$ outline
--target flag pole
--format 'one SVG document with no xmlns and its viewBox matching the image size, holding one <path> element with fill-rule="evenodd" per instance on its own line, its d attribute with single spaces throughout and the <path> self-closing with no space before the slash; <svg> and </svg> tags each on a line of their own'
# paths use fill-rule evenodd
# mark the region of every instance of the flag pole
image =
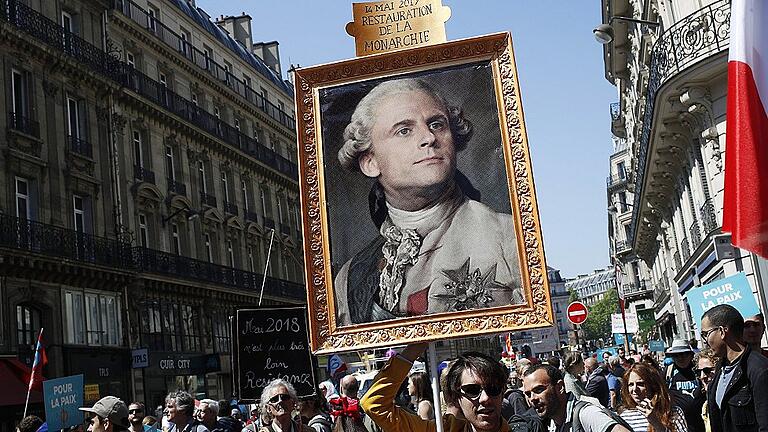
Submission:
<svg viewBox="0 0 768 432">
<path fill-rule="evenodd" d="M 261 306 L 263 295 L 267 274 L 269 267 L 269 263 L 271 256 L 271 250 L 275 234 L 275 230 L 273 227 L 272 230 L 265 265 L 262 283 L 260 292 L 259 301 L 258 305 Z"/>
<path fill-rule="evenodd" d="M 41 327 L 39 335 L 35 343 L 35 353 L 33 359 L 33 365 L 28 386 L 28 389 L 22 418 L 26 417 L 31 390 L 34 380 L 37 361 L 38 352 L 40 347 L 40 342 L 43 332 L 43 328 Z"/>
</svg>

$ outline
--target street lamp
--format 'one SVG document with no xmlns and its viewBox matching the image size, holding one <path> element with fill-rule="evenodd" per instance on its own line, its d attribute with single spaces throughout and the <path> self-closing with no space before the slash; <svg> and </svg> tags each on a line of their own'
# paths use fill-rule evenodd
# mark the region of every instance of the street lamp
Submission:
<svg viewBox="0 0 768 432">
<path fill-rule="evenodd" d="M 627 17 L 617 16 L 612 16 L 607 23 L 602 24 L 593 29 L 593 33 L 597 41 L 601 44 L 605 45 L 611 43 L 614 37 L 614 31 L 611 23 L 615 20 L 625 21 L 630 22 L 647 25 L 653 27 L 658 27 L 660 23 L 656 22 L 636 19 Z"/>
</svg>

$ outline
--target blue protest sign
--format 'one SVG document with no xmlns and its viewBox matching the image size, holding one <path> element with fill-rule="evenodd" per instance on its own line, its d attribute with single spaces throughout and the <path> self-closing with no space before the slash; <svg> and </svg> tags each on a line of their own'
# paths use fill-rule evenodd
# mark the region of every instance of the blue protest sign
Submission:
<svg viewBox="0 0 768 432">
<path fill-rule="evenodd" d="M 597 353 L 597 361 L 602 362 L 603 353 L 608 352 L 612 356 L 614 356 L 618 354 L 617 347 L 605 347 L 607 348 L 602 348 L 597 350 L 596 355 Z"/>
<path fill-rule="evenodd" d="M 701 318 L 704 313 L 711 308 L 720 304 L 728 304 L 736 308 L 744 318 L 754 316 L 760 312 L 751 287 L 744 273 L 740 272 L 734 275 L 690 290 L 686 295 L 687 300 L 690 307 L 692 317 L 695 321 L 699 329 L 701 329 Z"/>
<path fill-rule="evenodd" d="M 84 418 L 83 412 L 78 410 L 83 404 L 83 374 L 43 381 L 43 389 L 45 408 L 45 412 L 49 430 L 58 430 L 82 424 Z"/>
<path fill-rule="evenodd" d="M 654 352 L 664 352 L 665 350 L 665 345 L 663 341 L 661 340 L 650 340 L 649 343 L 649 349 Z"/>
<path fill-rule="evenodd" d="M 614 333 L 614 340 L 616 344 L 616 345 L 623 346 L 624 344 L 624 334 L 622 333 Z M 629 333 L 629 343 L 632 343 L 633 339 L 633 335 Z"/>
</svg>

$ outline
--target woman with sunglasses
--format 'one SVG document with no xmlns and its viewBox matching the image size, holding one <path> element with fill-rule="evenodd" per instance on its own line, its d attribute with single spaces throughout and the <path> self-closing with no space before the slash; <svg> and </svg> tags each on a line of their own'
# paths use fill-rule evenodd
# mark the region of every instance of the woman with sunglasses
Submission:
<svg viewBox="0 0 768 432">
<path fill-rule="evenodd" d="M 634 432 L 688 432 L 688 426 L 682 411 L 677 407 L 671 405 L 671 398 L 666 385 L 659 372 L 651 366 L 641 363 L 634 365 L 625 373 L 621 391 L 625 409 L 620 414 L 632 428 Z"/>
<path fill-rule="evenodd" d="M 296 392 L 293 386 L 285 380 L 279 379 L 274 379 L 266 386 L 262 392 L 260 402 L 260 406 L 265 422 L 265 426 L 258 431 L 263 432 L 313 432 L 313 430 L 300 422 L 294 421 L 292 417 L 298 401 Z"/>
<path fill-rule="evenodd" d="M 710 348 L 707 348 L 696 354 L 695 363 L 698 376 L 702 384 L 704 394 L 706 394 L 709 384 L 714 376 L 715 367 L 719 359 Z M 702 415 L 704 422 L 706 432 L 710 432 L 711 428 L 709 420 L 708 404 L 704 403 L 702 407 Z"/>
<path fill-rule="evenodd" d="M 408 392 L 411 397 L 413 405 L 417 414 L 423 419 L 430 420 L 435 418 L 433 405 L 429 398 L 432 394 L 429 386 L 427 373 L 419 371 L 411 374 L 408 380 Z"/>
</svg>

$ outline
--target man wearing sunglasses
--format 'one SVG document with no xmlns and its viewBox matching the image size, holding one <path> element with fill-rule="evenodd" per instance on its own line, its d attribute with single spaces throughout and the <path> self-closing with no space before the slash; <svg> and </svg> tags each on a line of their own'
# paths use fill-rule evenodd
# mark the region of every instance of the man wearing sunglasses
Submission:
<svg viewBox="0 0 768 432">
<path fill-rule="evenodd" d="M 298 401 L 297 395 L 294 386 L 283 379 L 273 379 L 262 391 L 260 402 L 260 410 L 266 423 L 260 431 L 271 432 L 315 432 L 312 428 L 301 423 L 293 420 L 292 415 Z"/>
<path fill-rule="evenodd" d="M 145 407 L 143 403 L 139 402 L 132 402 L 128 408 L 128 420 L 130 424 L 129 432 L 142 432 L 146 429 L 143 424 L 143 420 L 145 416 Z"/>
<path fill-rule="evenodd" d="M 78 409 L 90 414 L 88 420 L 89 425 L 88 432 L 116 432 L 127 431 L 129 427 L 129 423 L 128 419 L 129 415 L 128 410 L 125 403 L 117 397 L 111 396 L 106 396 L 95 403 L 92 408 L 84 407 Z"/>
<path fill-rule="evenodd" d="M 503 392 L 508 376 L 508 370 L 500 362 L 480 353 L 463 353 L 449 366 L 446 374 L 444 394 L 447 403 L 459 407 L 464 418 L 458 418 L 452 414 L 444 414 L 442 418 L 444 432 L 456 432 L 470 430 L 477 432 L 509 432 L 509 427 L 501 414 Z M 376 375 L 370 388 L 361 401 L 364 410 L 384 432 L 424 432 L 435 429 L 434 420 L 425 420 L 417 415 L 399 408 L 394 401 L 397 392 L 401 384 L 406 378 L 414 361 L 424 352 L 427 344 L 414 344 L 405 348 L 402 353 L 392 357 L 384 368 Z"/>
<path fill-rule="evenodd" d="M 722 304 L 707 310 L 702 317 L 700 334 L 703 340 L 721 360 L 708 387 L 707 396 L 710 423 L 712 432 L 768 432 L 768 360 L 742 341 L 744 321 L 740 313 L 732 305 Z"/>
</svg>

